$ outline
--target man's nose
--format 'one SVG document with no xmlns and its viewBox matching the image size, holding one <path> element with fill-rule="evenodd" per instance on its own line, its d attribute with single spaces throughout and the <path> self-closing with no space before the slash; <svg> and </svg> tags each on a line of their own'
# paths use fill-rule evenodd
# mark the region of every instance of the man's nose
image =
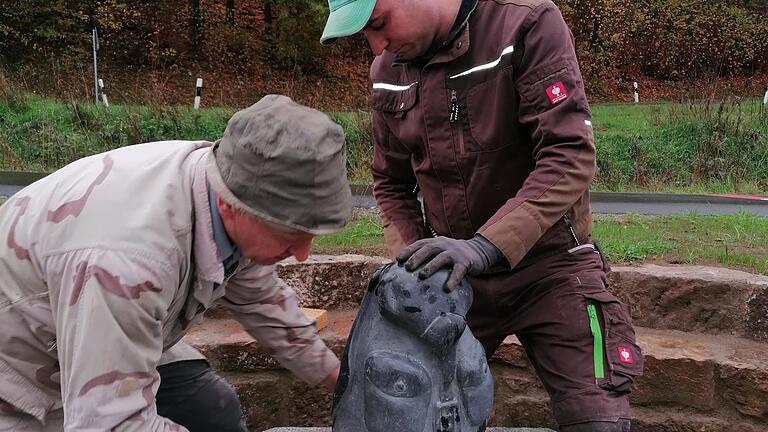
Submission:
<svg viewBox="0 0 768 432">
<path fill-rule="evenodd" d="M 302 262 L 306 260 L 309 256 L 311 252 L 311 248 L 312 244 L 311 241 L 304 244 L 296 246 L 291 248 L 291 254 L 297 261 Z"/>
<path fill-rule="evenodd" d="M 378 35 L 374 32 L 365 32 L 365 35 L 368 41 L 369 45 L 375 56 L 380 56 L 389 44 L 389 41 L 385 38 Z"/>
</svg>

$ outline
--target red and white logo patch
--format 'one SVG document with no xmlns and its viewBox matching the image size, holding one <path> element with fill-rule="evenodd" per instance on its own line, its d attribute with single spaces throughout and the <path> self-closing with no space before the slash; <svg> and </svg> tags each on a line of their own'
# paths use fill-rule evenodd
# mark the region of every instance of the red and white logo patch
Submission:
<svg viewBox="0 0 768 432">
<path fill-rule="evenodd" d="M 621 346 L 617 347 L 617 348 L 619 360 L 623 363 L 629 364 L 633 364 L 634 360 L 633 359 L 632 352 L 628 349 L 624 347 Z"/>
<path fill-rule="evenodd" d="M 549 86 L 546 91 L 551 103 L 554 104 L 558 103 L 568 98 L 568 94 L 566 89 L 562 82 L 558 82 L 551 86 Z"/>
</svg>

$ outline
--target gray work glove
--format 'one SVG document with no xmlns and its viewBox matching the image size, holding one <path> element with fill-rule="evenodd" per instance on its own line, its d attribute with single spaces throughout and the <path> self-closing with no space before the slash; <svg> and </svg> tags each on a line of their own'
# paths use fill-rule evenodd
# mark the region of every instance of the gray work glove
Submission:
<svg viewBox="0 0 768 432">
<path fill-rule="evenodd" d="M 405 248 L 396 258 L 399 263 L 405 262 L 405 269 L 412 272 L 426 263 L 417 275 L 423 279 L 427 278 L 443 267 L 451 267 L 451 273 L 446 282 L 446 289 L 451 290 L 457 288 L 465 274 L 473 275 L 480 274 L 486 271 L 501 258 L 502 254 L 493 244 L 479 234 L 468 240 L 457 240 L 442 236 L 438 237 L 419 240 Z"/>
</svg>

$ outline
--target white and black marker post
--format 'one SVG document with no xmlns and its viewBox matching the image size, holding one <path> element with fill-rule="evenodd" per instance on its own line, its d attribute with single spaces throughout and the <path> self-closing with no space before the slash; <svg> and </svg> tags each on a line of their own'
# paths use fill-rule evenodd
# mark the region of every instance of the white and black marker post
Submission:
<svg viewBox="0 0 768 432">
<path fill-rule="evenodd" d="M 196 86 L 194 104 L 194 109 L 199 109 L 202 89 L 203 81 L 201 77 L 198 77 L 196 81 Z"/>
<path fill-rule="evenodd" d="M 98 80 L 98 84 L 104 106 L 107 108 L 109 107 L 109 103 L 108 100 L 107 95 L 104 89 L 104 85 L 103 80 L 99 78 Z"/>
<path fill-rule="evenodd" d="M 97 63 L 97 52 L 99 48 L 98 36 L 97 29 L 93 27 L 92 34 L 93 70 L 94 74 L 94 81 L 95 99 L 97 106 L 99 102 L 99 89 Z"/>
<path fill-rule="evenodd" d="M 633 82 L 633 95 L 634 103 L 639 103 L 639 86 L 637 81 Z"/>
<path fill-rule="evenodd" d="M 767 112 L 768 112 L 768 88 L 766 88 L 766 92 L 764 96 L 763 103 L 763 110 Z"/>
</svg>

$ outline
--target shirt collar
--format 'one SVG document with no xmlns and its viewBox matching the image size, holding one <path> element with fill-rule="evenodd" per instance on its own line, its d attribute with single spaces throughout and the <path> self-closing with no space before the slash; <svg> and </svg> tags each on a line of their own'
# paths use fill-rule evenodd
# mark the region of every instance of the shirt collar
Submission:
<svg viewBox="0 0 768 432">
<path fill-rule="evenodd" d="M 237 262 L 240 258 L 240 250 L 231 241 L 227 234 L 216 204 L 216 194 L 209 185 L 208 191 L 214 242 L 215 242 L 218 252 L 226 271 L 227 265 L 233 261 Z"/>
</svg>

